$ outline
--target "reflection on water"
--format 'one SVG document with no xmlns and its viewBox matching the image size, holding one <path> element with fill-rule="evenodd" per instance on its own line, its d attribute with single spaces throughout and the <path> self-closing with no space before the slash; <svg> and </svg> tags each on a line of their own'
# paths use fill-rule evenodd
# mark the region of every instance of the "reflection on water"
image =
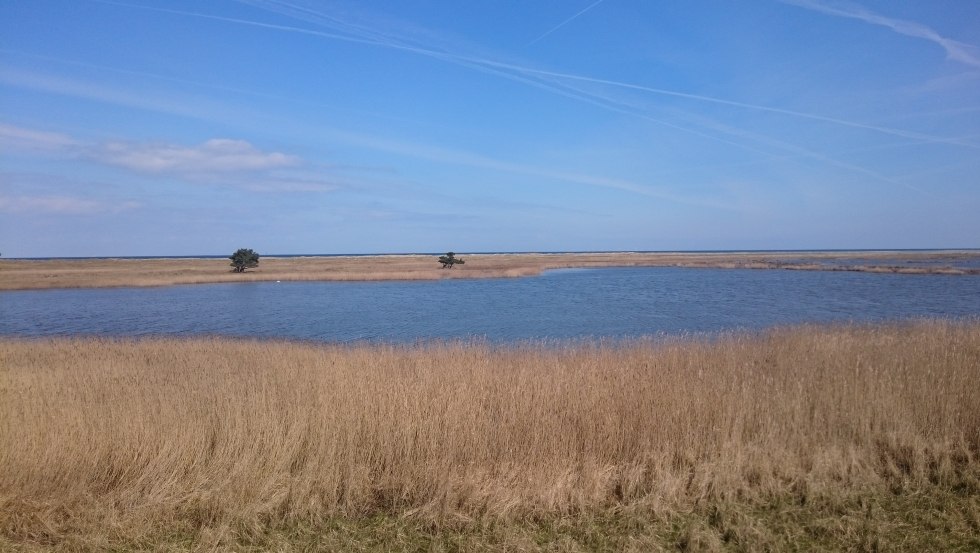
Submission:
<svg viewBox="0 0 980 553">
<path fill-rule="evenodd" d="M 0 292 L 0 334 L 26 336 L 83 334 L 114 335 L 219 335 L 287 338 L 337 342 L 358 340 L 408 342 L 422 339 L 484 337 L 493 341 L 639 336 L 662 333 L 709 332 L 739 328 L 756 329 L 777 325 L 810 322 L 889 320 L 920 316 L 980 317 L 980 277 L 795 271 L 658 268 L 615 268 L 555 271 L 538 278 L 396 282 L 325 282 L 220 284 L 170 287 Z"/>
</svg>

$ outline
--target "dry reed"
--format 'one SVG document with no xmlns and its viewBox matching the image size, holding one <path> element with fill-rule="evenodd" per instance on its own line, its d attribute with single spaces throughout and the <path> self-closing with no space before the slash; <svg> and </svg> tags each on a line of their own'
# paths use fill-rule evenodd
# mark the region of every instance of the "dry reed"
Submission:
<svg viewBox="0 0 980 553">
<path fill-rule="evenodd" d="M 46 547 L 73 543 L 96 549 L 179 532 L 194 535 L 220 526 L 248 536 L 271 529 L 388 514 L 421 521 L 509 521 L 600 512 L 684 513 L 699 505 L 744 502 L 760 506 L 775 496 L 801 502 L 864 490 L 904 491 L 934 486 L 980 494 L 980 325 L 929 321 L 906 325 L 797 328 L 700 340 L 643 340 L 625 343 L 533 344 L 501 347 L 482 343 L 341 346 L 218 339 L 113 339 L 0 340 L 0 535 L 9 543 Z M 974 498 L 972 516 L 980 521 L 980 506 Z"/>
</svg>

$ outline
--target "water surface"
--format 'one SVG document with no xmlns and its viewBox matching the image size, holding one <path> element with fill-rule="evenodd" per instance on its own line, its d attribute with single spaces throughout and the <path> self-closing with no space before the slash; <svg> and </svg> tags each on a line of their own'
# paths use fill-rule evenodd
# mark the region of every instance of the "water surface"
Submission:
<svg viewBox="0 0 980 553">
<path fill-rule="evenodd" d="M 74 335 L 215 335 L 296 339 L 335 342 L 362 341 L 410 342 L 423 339 L 483 337 L 493 341 L 635 336 L 763 328 L 779 325 L 809 322 L 901 320 L 912 317 L 980 317 L 980 276 L 878 274 L 849 272 L 664 268 L 608 268 L 551 271 L 539 277 L 511 279 L 373 282 L 323 282 L 214 284 L 149 288 L 82 289 L 0 292 L 0 335 L 29 336 Z"/>
</svg>

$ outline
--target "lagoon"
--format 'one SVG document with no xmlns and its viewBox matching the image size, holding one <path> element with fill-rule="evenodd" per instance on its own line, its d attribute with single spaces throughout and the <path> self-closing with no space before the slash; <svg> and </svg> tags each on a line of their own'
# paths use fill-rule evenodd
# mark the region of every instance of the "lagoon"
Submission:
<svg viewBox="0 0 980 553">
<path fill-rule="evenodd" d="M 335 342 L 384 342 L 405 343 L 434 339 L 484 339 L 494 342 L 632 337 L 762 329 L 775 326 L 807 323 L 892 321 L 919 317 L 980 318 L 980 276 L 886 274 L 851 272 L 646 267 L 554 270 L 537 277 L 522 278 L 368 282 L 265 282 L 212 284 L 150 288 L 73 289 L 0 292 L 0 335 L 15 337 L 70 335 L 130 336 L 166 335 L 173 336 L 211 335 Z"/>
</svg>

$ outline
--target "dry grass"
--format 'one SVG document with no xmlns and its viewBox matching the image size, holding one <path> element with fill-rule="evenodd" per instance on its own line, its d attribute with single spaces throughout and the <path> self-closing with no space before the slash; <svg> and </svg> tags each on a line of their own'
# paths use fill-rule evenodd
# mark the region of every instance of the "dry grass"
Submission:
<svg viewBox="0 0 980 553">
<path fill-rule="evenodd" d="M 183 549 L 464 550 L 778 550 L 794 548 L 971 550 L 980 541 L 980 323 L 925 322 L 889 327 L 805 327 L 709 340 L 650 341 L 496 347 L 479 343 L 341 346 L 207 339 L 0 341 L 0 547 L 28 550 Z"/>
<path fill-rule="evenodd" d="M 405 255 L 285 258 L 263 257 L 259 268 L 242 274 L 233 273 L 225 259 L 150 259 L 0 260 L 0 290 L 95 287 L 148 286 L 253 281 L 432 280 L 444 278 L 490 278 L 532 276 L 549 269 L 624 266 L 658 266 L 809 270 L 840 270 L 903 273 L 980 274 L 980 270 L 961 266 L 966 262 L 980 258 L 980 252 L 951 252 L 902 252 L 762 253 L 606 253 L 584 254 L 507 254 L 463 255 L 467 263 L 447 271 L 440 269 L 435 256 Z M 917 266 L 894 266 L 896 259 L 913 260 L 923 263 Z M 839 264 L 832 268 L 820 263 L 833 260 Z"/>
</svg>

